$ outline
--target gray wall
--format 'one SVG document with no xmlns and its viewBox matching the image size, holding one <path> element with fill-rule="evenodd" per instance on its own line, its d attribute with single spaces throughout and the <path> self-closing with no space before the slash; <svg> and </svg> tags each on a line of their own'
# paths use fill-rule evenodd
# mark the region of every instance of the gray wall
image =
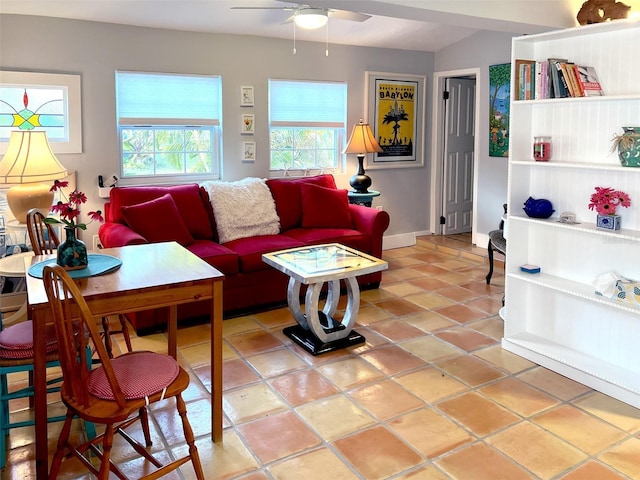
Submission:
<svg viewBox="0 0 640 480">
<path fill-rule="evenodd" d="M 297 55 L 292 55 L 292 41 L 245 36 L 193 33 L 41 17 L 0 15 L 0 69 L 60 73 L 73 73 L 82 75 L 83 154 L 58 156 L 66 167 L 77 171 L 78 187 L 90 196 L 87 209 L 100 208 L 103 202 L 97 195 L 97 175 L 117 174 L 119 153 L 115 118 L 114 72 L 118 69 L 203 74 L 221 74 L 223 81 L 223 143 L 224 149 L 223 180 L 234 180 L 249 176 L 265 177 L 269 176 L 267 82 L 269 78 L 282 78 L 347 81 L 349 94 L 348 115 L 349 130 L 364 115 L 364 76 L 366 70 L 427 75 L 427 121 L 425 127 L 425 168 L 368 171 L 375 189 L 383 193 L 375 202 L 390 213 L 391 223 L 387 235 L 428 231 L 430 191 L 431 93 L 434 64 L 439 71 L 452 69 L 505 62 L 509 61 L 510 41 L 501 35 L 462 42 L 438 54 L 397 50 L 329 45 L 329 57 L 324 56 L 325 45 L 320 43 L 297 42 Z M 255 164 L 242 164 L 241 142 L 248 139 L 240 135 L 240 114 L 249 112 L 256 114 L 257 158 Z M 480 178 L 489 180 L 488 193 L 498 188 L 506 193 L 506 161 L 479 155 L 480 168 L 498 168 L 498 173 L 482 172 Z M 239 106 L 240 85 L 253 85 L 255 90 L 255 107 L 250 109 Z M 356 171 L 356 160 L 350 155 L 347 159 L 346 173 L 336 176 L 339 187 L 348 189 L 348 178 Z M 84 238 L 90 240 L 98 226 L 91 224 Z M 485 232 L 495 228 L 496 214 L 490 211 L 492 223 Z M 479 41 L 489 41 L 489 47 L 481 46 Z M 29 42 L 24 41 L 24 32 L 29 32 Z"/>
<path fill-rule="evenodd" d="M 475 166 L 478 176 L 477 204 L 474 206 L 477 217 L 477 230 L 481 235 L 497 228 L 503 211 L 502 205 L 507 201 L 507 184 L 508 158 L 492 157 L 488 156 L 489 132 L 489 66 L 504 63 L 509 63 L 511 58 L 511 40 L 514 35 L 502 33 L 484 31 L 473 35 L 462 41 L 436 52 L 434 72 L 442 72 L 472 68 L 480 68 L 483 79 L 482 84 L 482 91 L 476 92 L 480 97 L 480 125 L 478 130 L 480 137 L 480 151 L 475 152 Z"/>
</svg>

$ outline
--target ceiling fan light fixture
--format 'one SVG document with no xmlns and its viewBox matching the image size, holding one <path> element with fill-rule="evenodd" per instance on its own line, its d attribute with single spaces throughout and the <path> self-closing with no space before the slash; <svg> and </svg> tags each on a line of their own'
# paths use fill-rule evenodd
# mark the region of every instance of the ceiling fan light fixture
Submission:
<svg viewBox="0 0 640 480">
<path fill-rule="evenodd" d="M 297 12 L 294 17 L 294 22 L 298 27 L 310 30 L 321 28 L 328 23 L 328 15 L 327 10 L 315 8 L 307 8 L 309 9 L 304 9 Z"/>
</svg>

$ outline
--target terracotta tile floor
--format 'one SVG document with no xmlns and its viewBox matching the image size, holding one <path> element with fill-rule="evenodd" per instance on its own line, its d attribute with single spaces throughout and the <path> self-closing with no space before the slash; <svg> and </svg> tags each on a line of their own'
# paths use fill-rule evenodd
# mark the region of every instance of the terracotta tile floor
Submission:
<svg viewBox="0 0 640 480">
<path fill-rule="evenodd" d="M 383 252 L 390 266 L 379 290 L 362 292 L 362 304 L 357 329 L 368 339 L 365 345 L 312 358 L 282 335 L 282 328 L 293 323 L 285 308 L 227 320 L 224 324 L 224 443 L 212 445 L 208 431 L 210 423 L 208 325 L 195 326 L 179 330 L 180 362 L 191 371 L 192 382 L 186 396 L 189 417 L 194 428 L 207 479 L 279 480 L 374 479 L 430 480 L 537 479 L 590 480 L 640 479 L 640 411 L 505 351 L 499 346 L 504 324 L 498 315 L 504 288 L 503 268 L 498 265 L 490 287 L 483 281 L 487 271 L 484 248 L 471 247 L 468 235 L 449 237 L 420 237 L 415 246 Z M 17 480 L 33 478 L 33 432 L 27 428 L 11 431 L 9 463 L 3 478 Z M 181 435 L 170 427 L 162 433 L 157 427 L 152 429 L 155 450 L 168 457 L 185 450 Z M 162 351 L 166 344 L 164 334 L 134 338 L 135 347 Z M 152 418 L 158 424 L 175 425 L 175 416 L 165 403 L 153 409 Z M 63 479 L 87 479 L 76 464 L 65 467 Z M 114 447 L 115 455 L 130 468 L 138 467 L 133 456 Z M 29 415 L 25 403 L 14 405 L 15 416 Z M 172 478 L 194 478 L 189 465 Z M 59 426 L 50 426 L 52 449 Z"/>
</svg>

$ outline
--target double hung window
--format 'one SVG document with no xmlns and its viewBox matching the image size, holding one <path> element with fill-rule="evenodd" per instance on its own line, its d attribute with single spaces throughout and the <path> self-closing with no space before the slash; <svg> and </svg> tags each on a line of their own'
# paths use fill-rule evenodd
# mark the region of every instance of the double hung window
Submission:
<svg viewBox="0 0 640 480">
<path fill-rule="evenodd" d="M 219 178 L 221 158 L 221 113 L 221 78 L 216 76 L 125 72 L 119 71 L 116 75 L 116 93 L 119 140 L 121 149 L 121 178 L 159 177 L 196 177 Z"/>
<path fill-rule="evenodd" d="M 273 173 L 288 173 L 292 175 L 302 175 L 311 171 L 323 171 L 328 172 L 341 170 L 343 157 L 342 152 L 345 140 L 347 101 L 347 84 L 343 82 L 336 82 L 277 80 L 271 79 L 269 83 L 269 123 L 270 145 L 270 168 Z"/>
</svg>

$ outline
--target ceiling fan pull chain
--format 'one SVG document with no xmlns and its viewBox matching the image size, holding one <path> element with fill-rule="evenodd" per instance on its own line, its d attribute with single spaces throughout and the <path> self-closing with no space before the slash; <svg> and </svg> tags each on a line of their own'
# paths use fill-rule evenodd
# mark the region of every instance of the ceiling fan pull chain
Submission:
<svg viewBox="0 0 640 480">
<path fill-rule="evenodd" d="M 325 56 L 328 57 L 329 55 L 329 47 L 328 49 L 329 41 L 329 22 L 327 19 L 326 28 L 326 45 Z"/>
<path fill-rule="evenodd" d="M 295 20 L 292 22 L 294 27 L 293 38 L 293 55 L 297 54 L 296 53 L 296 24 Z M 297 12 L 293 14 L 295 15 L 294 16 L 298 13 Z"/>
</svg>

